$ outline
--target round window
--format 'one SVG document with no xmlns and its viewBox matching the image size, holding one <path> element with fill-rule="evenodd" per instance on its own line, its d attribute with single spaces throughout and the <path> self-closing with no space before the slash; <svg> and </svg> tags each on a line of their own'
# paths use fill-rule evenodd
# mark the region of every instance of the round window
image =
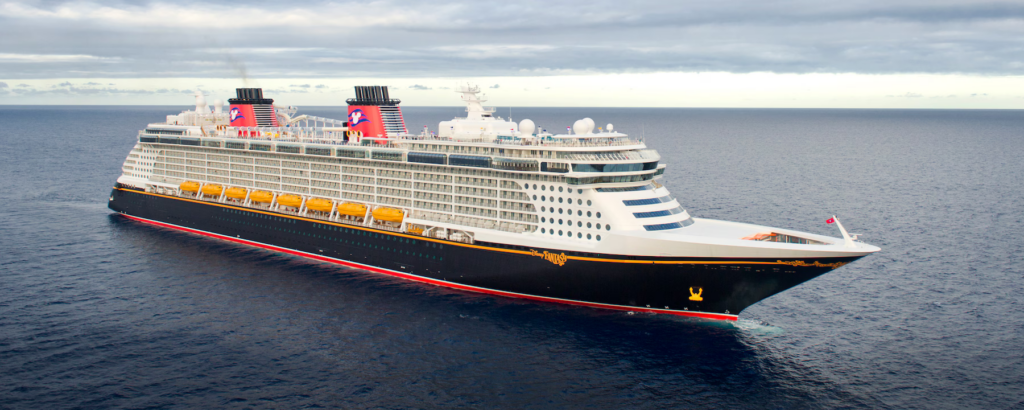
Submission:
<svg viewBox="0 0 1024 410">
<path fill-rule="evenodd" d="M 535 195 L 532 196 L 533 200 L 537 200 L 537 196 Z"/>
<path fill-rule="evenodd" d="M 592 215 L 591 211 L 587 211 L 587 216 L 588 218 L 592 216 Z"/>
<path fill-rule="evenodd" d="M 559 192 L 563 192 L 563 187 L 559 187 Z"/>
<path fill-rule="evenodd" d="M 587 224 L 587 228 L 589 229 L 592 228 L 592 225 L 589 221 Z"/>
<path fill-rule="evenodd" d="M 563 203 L 563 198 L 559 197 L 561 198 L 558 198 L 558 202 L 561 203 Z"/>
<path fill-rule="evenodd" d="M 602 227 L 603 226 L 599 223 L 596 224 L 596 229 L 600 230 Z"/>
<path fill-rule="evenodd" d="M 562 214 L 563 213 L 563 209 L 561 208 L 560 207 L 558 211 L 560 213 L 558 214 Z"/>
<path fill-rule="evenodd" d="M 610 225 L 605 225 L 606 231 L 610 231 L 611 227 L 610 229 Z"/>
<path fill-rule="evenodd" d="M 582 201 L 581 199 L 577 199 L 577 205 L 582 205 Z"/>
<path fill-rule="evenodd" d="M 601 218 L 601 214 L 602 213 L 598 212 L 597 211 L 596 216 L 599 220 Z"/>
<path fill-rule="evenodd" d="M 601 241 L 601 236 L 599 235 L 597 235 L 596 238 L 598 241 Z"/>
<path fill-rule="evenodd" d="M 546 232 L 545 228 L 541 228 L 541 232 L 542 234 L 545 233 L 546 233 Z"/>
<path fill-rule="evenodd" d="M 582 222 L 580 221 L 578 221 L 577 224 L 578 227 L 582 227 Z"/>
<path fill-rule="evenodd" d="M 542 224 L 544 222 L 546 222 L 546 218 L 544 217 L 542 217 L 541 220 Z"/>
<path fill-rule="evenodd" d="M 541 186 L 541 190 L 543 191 L 546 190 L 546 186 Z"/>
<path fill-rule="evenodd" d="M 563 231 L 561 230 L 558 231 L 559 236 L 562 236 L 563 235 Z"/>
<path fill-rule="evenodd" d="M 561 219 L 559 219 L 559 223 L 560 225 L 563 224 L 563 220 Z"/>
<path fill-rule="evenodd" d="M 577 233 L 577 238 L 582 238 L 582 233 Z"/>
<path fill-rule="evenodd" d="M 590 200 L 587 201 L 587 206 L 592 206 L 592 201 Z"/>
</svg>

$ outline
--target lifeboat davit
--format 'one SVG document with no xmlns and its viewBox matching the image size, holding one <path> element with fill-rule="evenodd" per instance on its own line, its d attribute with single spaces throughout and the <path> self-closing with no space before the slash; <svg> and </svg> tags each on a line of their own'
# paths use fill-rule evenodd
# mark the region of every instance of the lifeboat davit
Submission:
<svg viewBox="0 0 1024 410">
<path fill-rule="evenodd" d="M 285 194 L 287 195 L 282 195 L 277 198 L 278 204 L 285 206 L 293 207 L 297 208 L 302 205 L 302 198 L 297 195 Z"/>
<path fill-rule="evenodd" d="M 182 191 L 193 192 L 193 193 L 198 192 L 200 188 L 200 184 L 198 182 L 190 181 L 182 182 L 179 187 Z"/>
<path fill-rule="evenodd" d="M 356 203 L 343 203 L 338 206 L 338 213 L 341 215 L 347 215 L 357 217 L 365 217 L 367 208 L 365 205 Z"/>
<path fill-rule="evenodd" d="M 250 200 L 254 202 L 263 203 L 268 203 L 272 202 L 274 197 L 271 192 L 263 191 L 253 191 L 250 196 Z"/>
<path fill-rule="evenodd" d="M 216 196 L 220 196 L 223 191 L 223 187 L 220 185 L 208 184 L 202 187 L 202 193 L 205 195 Z"/>
<path fill-rule="evenodd" d="M 235 187 L 231 187 L 226 190 L 225 196 L 229 198 L 236 199 L 245 199 L 248 192 L 245 188 Z"/>
<path fill-rule="evenodd" d="M 311 198 L 306 201 L 306 207 L 311 210 L 323 212 L 331 212 L 334 206 L 334 202 L 330 200 L 321 198 Z"/>
<path fill-rule="evenodd" d="M 398 209 L 383 207 L 380 208 L 376 209 L 372 212 L 374 219 L 381 221 L 400 223 L 404 220 L 404 212 Z"/>
</svg>

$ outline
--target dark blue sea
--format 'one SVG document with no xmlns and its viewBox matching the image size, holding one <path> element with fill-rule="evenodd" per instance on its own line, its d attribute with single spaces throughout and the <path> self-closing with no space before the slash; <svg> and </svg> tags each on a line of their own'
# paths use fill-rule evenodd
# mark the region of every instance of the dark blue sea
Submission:
<svg viewBox="0 0 1024 410">
<path fill-rule="evenodd" d="M 883 250 L 753 306 L 735 324 L 625 313 L 507 299 L 444 289 L 141 224 L 111 214 L 105 203 L 139 129 L 188 107 L 0 106 L 0 409 L 268 408 L 433 409 L 437 408 L 576 409 L 770 408 L 1024 409 L 1024 111 L 728 109 L 514 109 L 515 119 L 529 118 L 554 132 L 585 116 L 646 139 L 669 166 L 665 183 L 694 216 L 759 223 L 838 236 L 825 220 L 835 213 L 851 231 Z M 404 108 L 411 132 L 461 114 L 463 108 Z M 343 119 L 342 107 L 319 107 L 300 112 Z"/>
</svg>

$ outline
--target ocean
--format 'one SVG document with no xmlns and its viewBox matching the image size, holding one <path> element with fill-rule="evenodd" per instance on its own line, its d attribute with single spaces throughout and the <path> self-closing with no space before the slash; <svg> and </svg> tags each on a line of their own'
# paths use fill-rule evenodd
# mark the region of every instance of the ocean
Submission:
<svg viewBox="0 0 1024 410">
<path fill-rule="evenodd" d="M 825 220 L 837 214 L 847 228 L 882 251 L 754 305 L 732 323 L 618 312 L 517 300 L 445 289 L 133 222 L 108 211 L 106 201 L 139 129 L 189 107 L 117 106 L 0 106 L 0 362 L 0 409 L 277 408 L 534 408 L 658 409 L 679 408 L 1024 409 L 1024 110 L 662 109 L 624 108 L 513 108 L 513 119 L 529 118 L 548 131 L 558 131 L 584 116 L 644 139 L 669 164 L 663 182 L 695 217 L 750 222 L 839 236 Z M 461 107 L 404 107 L 411 133 L 465 113 Z M 312 107 L 299 112 L 344 119 L 344 107 Z"/>
</svg>

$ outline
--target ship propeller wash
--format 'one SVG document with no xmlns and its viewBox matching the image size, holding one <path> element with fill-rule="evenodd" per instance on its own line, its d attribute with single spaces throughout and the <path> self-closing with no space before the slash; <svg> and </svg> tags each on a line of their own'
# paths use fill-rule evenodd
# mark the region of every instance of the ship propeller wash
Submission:
<svg viewBox="0 0 1024 410">
<path fill-rule="evenodd" d="M 348 118 L 340 120 L 298 115 L 294 107 L 277 106 L 257 88 L 240 88 L 227 105 L 217 100 L 211 107 L 198 95 L 195 108 L 141 129 L 110 197 L 109 208 L 129 218 L 175 229 L 452 288 L 518 298 L 602 308 L 730 320 L 755 303 L 879 250 L 843 232 L 843 239 L 785 229 L 692 217 L 660 181 L 666 169 L 659 154 L 640 140 L 616 131 L 611 123 L 596 132 L 594 120 L 579 119 L 566 134 L 549 134 L 527 119 L 517 123 L 496 116 L 475 86 L 457 89 L 467 105 L 465 117 L 440 122 L 436 133 L 409 134 L 399 104 L 383 86 L 358 86 L 348 104 Z"/>
</svg>

